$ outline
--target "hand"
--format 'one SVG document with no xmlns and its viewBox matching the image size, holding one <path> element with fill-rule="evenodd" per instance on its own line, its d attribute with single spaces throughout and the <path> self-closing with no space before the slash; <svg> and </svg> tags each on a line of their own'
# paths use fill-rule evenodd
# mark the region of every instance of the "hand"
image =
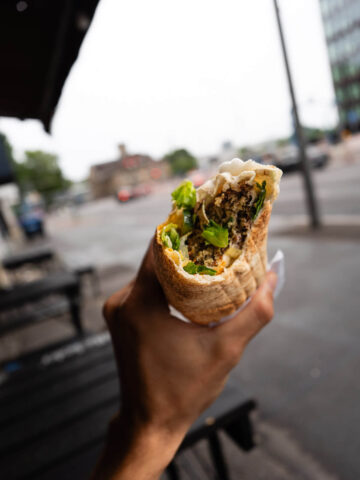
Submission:
<svg viewBox="0 0 360 480">
<path fill-rule="evenodd" d="M 156 478 L 171 460 L 190 426 L 201 413 L 213 402 L 223 389 L 229 373 L 238 362 L 247 344 L 273 317 L 273 302 L 272 293 L 276 284 L 276 274 L 269 273 L 264 284 L 260 287 L 249 304 L 231 320 L 212 328 L 182 322 L 170 315 L 166 299 L 154 273 L 152 248 L 150 246 L 135 281 L 109 298 L 104 307 L 104 315 L 112 337 L 114 349 L 119 368 L 121 387 L 121 413 L 112 424 L 110 441 L 117 445 L 118 458 L 113 467 L 111 475 L 98 478 L 130 478 L 145 479 Z M 138 454 L 141 464 L 147 463 L 145 470 L 134 473 L 135 459 Z M 121 459 L 119 437 L 127 439 L 127 445 Z M 143 459 L 151 446 L 154 450 L 147 461 Z"/>
</svg>

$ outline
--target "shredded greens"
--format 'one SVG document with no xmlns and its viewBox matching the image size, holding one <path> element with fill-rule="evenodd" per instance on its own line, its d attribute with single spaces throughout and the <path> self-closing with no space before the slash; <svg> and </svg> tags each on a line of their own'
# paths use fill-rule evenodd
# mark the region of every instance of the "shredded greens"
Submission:
<svg viewBox="0 0 360 480">
<path fill-rule="evenodd" d="M 186 180 L 180 184 L 178 188 L 175 189 L 172 193 L 172 197 L 175 202 L 177 207 L 187 209 L 193 209 L 196 203 L 196 192 L 195 188 L 193 184 L 190 180 Z"/>
<path fill-rule="evenodd" d="M 193 229 L 194 225 L 193 218 L 193 211 L 191 210 L 184 209 L 183 212 L 184 223 L 183 224 L 182 233 L 185 234 L 189 232 Z"/>
<path fill-rule="evenodd" d="M 259 194 L 255 204 L 253 207 L 252 215 L 252 219 L 255 220 L 259 214 L 263 206 L 266 195 L 266 181 L 264 180 L 261 185 L 257 182 L 256 181 L 256 185 L 259 191 Z"/>
<path fill-rule="evenodd" d="M 209 275 L 213 276 L 216 275 L 216 270 L 207 267 L 202 265 L 196 265 L 196 264 L 192 262 L 188 262 L 183 268 L 187 273 L 192 274 L 200 274 Z"/>
<path fill-rule="evenodd" d="M 161 239 L 165 247 L 175 249 L 173 250 L 178 250 L 180 245 L 180 237 L 177 231 L 178 226 L 172 223 L 168 224 L 168 225 L 164 226 L 161 232 Z"/>
<path fill-rule="evenodd" d="M 211 244 L 217 247 L 223 248 L 228 246 L 229 242 L 228 233 L 228 229 L 223 227 L 212 220 L 210 220 L 209 225 L 205 227 L 202 233 L 203 238 Z"/>
<path fill-rule="evenodd" d="M 176 207 L 174 219 L 178 224 L 172 223 L 164 226 L 161 231 L 161 240 L 164 246 L 179 251 L 184 261 L 189 260 L 189 255 L 187 240 L 194 230 L 198 218 L 194 212 L 194 208 L 196 204 L 196 191 L 193 184 L 190 180 L 184 180 L 172 193 L 172 198 Z M 234 225 L 235 219 L 231 217 L 227 220 L 226 224 L 220 225 L 213 220 L 208 218 L 205 211 L 205 206 L 203 202 L 199 217 L 200 219 L 199 226 L 202 230 L 201 235 L 205 241 L 206 246 L 210 244 L 219 248 L 225 248 L 229 246 L 229 230 Z M 266 180 L 261 183 L 256 182 L 257 197 L 251 208 L 251 219 L 255 220 L 263 207 L 266 196 Z M 183 268 L 186 272 L 192 275 L 198 274 L 215 276 L 218 270 L 203 265 L 199 265 L 189 261 Z M 183 213 L 183 220 L 176 215 Z M 235 250 L 236 259 L 240 251 Z M 199 215 L 199 208 L 197 212 Z"/>
</svg>

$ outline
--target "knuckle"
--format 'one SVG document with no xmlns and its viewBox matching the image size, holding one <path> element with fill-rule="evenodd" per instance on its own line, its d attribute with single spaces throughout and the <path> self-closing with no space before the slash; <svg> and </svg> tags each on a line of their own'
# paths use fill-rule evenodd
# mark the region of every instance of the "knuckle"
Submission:
<svg viewBox="0 0 360 480">
<path fill-rule="evenodd" d="M 226 365 L 227 367 L 231 367 L 235 365 L 238 361 L 239 355 L 239 351 L 240 349 L 238 344 L 233 339 L 225 338 L 221 338 L 217 343 L 215 347 L 215 356 L 217 360 L 221 363 Z"/>
<path fill-rule="evenodd" d="M 271 299 L 267 296 L 264 296 L 259 299 L 258 300 L 254 306 L 256 315 L 258 319 L 261 323 L 265 325 L 270 322 L 274 314 L 273 303 Z"/>
<path fill-rule="evenodd" d="M 112 309 L 110 299 L 108 299 L 104 304 L 102 310 L 103 317 L 106 319 L 110 318 Z"/>
<path fill-rule="evenodd" d="M 238 362 L 240 354 L 240 350 L 239 346 L 237 342 L 232 341 L 228 346 L 226 354 L 226 359 L 229 366 L 231 367 L 235 366 Z"/>
<path fill-rule="evenodd" d="M 116 314 L 118 310 L 118 303 L 116 298 L 115 295 L 111 295 L 106 301 L 103 307 L 103 315 L 107 321 L 108 321 L 113 318 Z"/>
</svg>

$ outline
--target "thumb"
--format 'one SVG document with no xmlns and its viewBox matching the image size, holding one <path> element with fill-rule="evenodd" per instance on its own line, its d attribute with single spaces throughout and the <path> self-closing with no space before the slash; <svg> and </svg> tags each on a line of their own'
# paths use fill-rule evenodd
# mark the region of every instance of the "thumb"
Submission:
<svg viewBox="0 0 360 480">
<path fill-rule="evenodd" d="M 277 279 L 277 275 L 273 272 L 268 272 L 264 282 L 259 288 L 254 295 L 247 306 L 232 319 L 228 322 L 229 326 L 233 329 L 233 333 L 239 335 L 247 343 L 265 326 L 270 322 L 274 314 L 273 301 L 273 293 L 276 287 Z"/>
</svg>

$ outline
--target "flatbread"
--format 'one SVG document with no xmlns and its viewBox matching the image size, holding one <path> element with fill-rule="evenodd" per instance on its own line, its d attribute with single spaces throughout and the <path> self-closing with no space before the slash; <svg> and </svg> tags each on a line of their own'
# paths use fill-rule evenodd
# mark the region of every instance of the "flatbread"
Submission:
<svg viewBox="0 0 360 480">
<path fill-rule="evenodd" d="M 216 322 L 236 311 L 255 291 L 263 281 L 266 274 L 267 262 L 267 242 L 268 224 L 270 219 L 273 203 L 279 192 L 279 184 L 282 173 L 280 169 L 273 166 L 263 165 L 251 160 L 243 162 L 237 158 L 221 165 L 217 174 L 197 190 L 197 201 L 208 203 L 217 195 L 228 188 L 235 189 L 244 182 L 253 185 L 255 181 L 266 179 L 267 193 L 263 207 L 249 232 L 240 256 L 228 267 L 221 273 L 214 276 L 197 274 L 192 275 L 183 270 L 180 253 L 163 245 L 160 236 L 162 228 L 169 220 L 157 227 L 154 243 L 155 270 L 169 303 L 194 323 L 205 325 Z"/>
</svg>

